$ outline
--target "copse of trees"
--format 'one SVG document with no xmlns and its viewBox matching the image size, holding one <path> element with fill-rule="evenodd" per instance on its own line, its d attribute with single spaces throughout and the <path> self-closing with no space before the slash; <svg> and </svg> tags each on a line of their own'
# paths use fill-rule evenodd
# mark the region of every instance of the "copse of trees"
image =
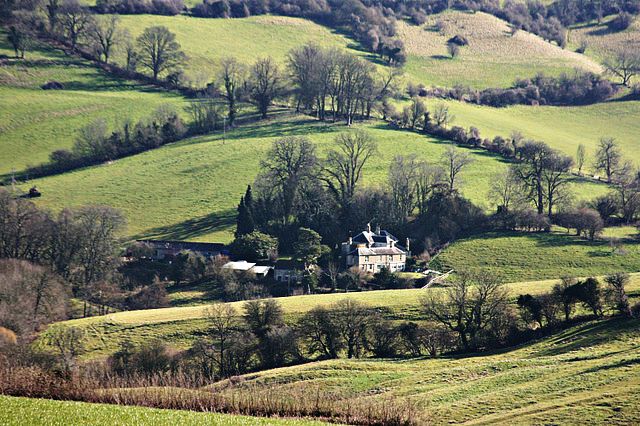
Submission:
<svg viewBox="0 0 640 426">
<path fill-rule="evenodd" d="M 168 15 L 168 16 L 180 14 L 185 8 L 183 0 L 97 0 L 95 8 L 96 12 L 106 14 L 149 14 Z"/>
<path fill-rule="evenodd" d="M 117 263 L 116 253 L 117 235 L 124 225 L 124 219 L 121 213 L 108 207 L 100 206 L 85 207 L 77 209 L 65 209 L 55 215 L 39 209 L 30 201 L 12 196 L 7 190 L 0 190 L 0 257 L 25 260 L 49 267 L 64 279 L 73 283 L 74 294 L 81 294 L 92 284 L 110 278 L 115 271 Z"/>
</svg>

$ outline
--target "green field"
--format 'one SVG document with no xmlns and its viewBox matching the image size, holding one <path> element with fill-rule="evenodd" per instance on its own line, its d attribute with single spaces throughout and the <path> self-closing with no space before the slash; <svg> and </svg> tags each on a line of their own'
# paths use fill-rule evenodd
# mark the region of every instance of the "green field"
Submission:
<svg viewBox="0 0 640 426">
<path fill-rule="evenodd" d="M 580 425 L 586 424 L 621 425 L 638 424 L 640 420 L 640 347 L 640 321 L 615 319 L 582 324 L 542 340 L 492 354 L 444 357 L 433 359 L 403 360 L 340 360 L 320 362 L 252 374 L 245 383 L 246 391 L 254 394 L 261 392 L 284 393 L 317 388 L 332 393 L 345 404 L 369 401 L 375 401 L 393 404 L 398 400 L 412 403 L 421 421 L 427 424 L 547 424 Z M 220 391 L 232 393 L 237 397 L 242 394 L 237 387 L 225 390 L 223 385 Z"/>
<path fill-rule="evenodd" d="M 554 76 L 577 68 L 597 72 L 602 68 L 590 58 L 560 48 L 522 30 L 511 38 L 506 23 L 490 15 L 481 13 L 448 12 L 431 16 L 425 25 L 419 27 L 398 21 L 398 34 L 407 47 L 408 61 L 405 70 L 405 80 L 427 85 L 450 86 L 462 84 L 480 88 L 509 86 L 518 78 L 533 76 L 540 71 Z M 291 48 L 308 43 L 326 47 L 345 49 L 364 57 L 371 57 L 355 41 L 328 28 L 305 19 L 277 16 L 256 16 L 248 18 L 224 19 L 197 18 L 185 16 L 168 17 L 148 15 L 122 16 L 121 24 L 136 38 L 146 26 L 163 25 L 173 31 L 189 59 L 185 70 L 191 84 L 200 88 L 214 78 L 220 61 L 224 56 L 235 56 L 241 63 L 252 64 L 257 57 L 271 56 L 283 65 Z M 461 56 L 453 60 L 447 58 L 446 41 L 458 33 L 470 39 L 470 47 L 462 49 Z M 441 35 L 432 28 L 437 21 L 445 21 L 445 30 Z"/>
<path fill-rule="evenodd" d="M 132 157 L 121 159 L 111 163 L 32 181 L 44 193 L 38 204 L 55 209 L 86 204 L 107 204 L 123 210 L 130 223 L 125 236 L 201 240 L 230 241 L 235 219 L 235 208 L 247 184 L 251 183 L 256 175 L 261 161 L 274 140 L 285 135 L 307 136 L 317 144 L 320 156 L 330 146 L 336 134 L 347 129 L 343 124 L 327 124 L 302 116 L 293 116 L 283 112 L 278 119 L 246 125 L 226 134 L 226 140 L 219 134 L 192 138 Z M 449 144 L 438 140 L 415 133 L 391 129 L 381 121 L 357 125 L 369 131 L 379 145 L 379 154 L 369 162 L 364 172 L 364 184 L 378 185 L 385 183 L 389 164 L 395 155 L 416 154 L 419 158 L 436 163 Z M 467 150 L 475 161 L 461 176 L 463 194 L 480 205 L 489 208 L 487 197 L 492 176 L 508 166 L 504 159 L 481 150 Z M 607 190 L 606 185 L 577 181 L 574 185 L 578 199 L 590 198 Z"/>
<path fill-rule="evenodd" d="M 622 239 L 620 248 L 614 251 L 609 241 L 604 239 L 591 242 L 574 236 L 557 232 L 536 234 L 514 233 L 487 233 L 457 241 L 438 255 L 436 264 L 443 270 L 451 268 L 457 270 L 476 271 L 488 271 L 506 281 L 543 279 L 570 276 L 598 275 L 620 271 L 635 272 L 640 271 L 640 241 L 636 239 Z"/>
<path fill-rule="evenodd" d="M 442 86 L 451 87 L 457 84 L 463 84 L 478 88 L 511 86 L 517 78 L 531 77 L 540 72 L 550 75 L 554 75 L 579 69 L 599 73 L 602 69 L 596 62 L 582 55 L 559 48 L 526 31 L 519 31 L 512 37 L 507 23 L 489 14 L 451 11 L 429 16 L 426 23 L 420 27 L 402 22 L 398 22 L 398 32 L 406 47 L 408 55 L 406 70 L 408 76 L 411 80 L 430 86 Z M 458 58 L 451 59 L 447 51 L 446 41 L 456 35 L 461 35 L 469 39 L 469 45 L 461 48 Z"/>
<path fill-rule="evenodd" d="M 23 398 L 0 396 L 0 424 L 7 426 L 29 425 L 34 426 L 56 426 L 83 425 L 87 426 L 122 425 L 162 425 L 171 426 L 179 424 L 186 425 L 210 425 L 233 426 L 268 425 L 299 426 L 312 425 L 320 425 L 325 423 L 306 420 L 271 419 L 210 413 L 123 406 L 103 404 Z"/>
<path fill-rule="evenodd" d="M 68 148 L 72 146 L 80 128 L 98 118 L 104 118 L 112 127 L 128 119 L 135 120 L 151 115 L 159 105 L 170 103 L 181 109 L 184 100 L 175 94 L 164 92 L 141 84 L 112 77 L 94 67 L 86 61 L 67 56 L 59 51 L 40 46 L 27 53 L 27 61 L 8 60 L 0 65 L 0 159 L 0 177 L 14 170 L 21 171 L 28 165 L 36 165 L 47 161 L 50 153 L 57 149 Z M 50 81 L 58 81 L 64 85 L 64 90 L 43 90 L 39 87 Z M 0 54 L 13 55 L 6 42 L 4 33 L 0 33 Z"/>
<path fill-rule="evenodd" d="M 592 169 L 592 164 L 598 142 L 601 137 L 614 137 L 618 141 L 625 159 L 635 162 L 636 166 L 640 166 L 640 157 L 637 153 L 640 149 L 640 118 L 640 101 L 614 101 L 578 107 L 528 106 L 515 106 L 503 108 L 494 108 L 453 101 L 445 101 L 430 99 L 427 103 L 432 107 L 440 103 L 446 103 L 455 117 L 453 124 L 467 128 L 475 125 L 480 131 L 482 137 L 494 138 L 497 134 L 508 138 L 513 130 L 519 131 L 527 138 L 546 141 L 549 145 L 574 157 L 578 144 L 584 144 L 587 152 L 587 163 L 584 170 Z"/>
<path fill-rule="evenodd" d="M 129 340 L 137 344 L 159 339 L 173 346 L 184 348 L 189 347 L 198 336 L 202 336 L 209 329 L 204 315 L 208 305 L 204 305 L 177 307 L 148 310 L 120 312 L 104 316 L 79 319 L 58 323 L 50 327 L 72 326 L 84 328 L 88 335 L 86 358 L 103 356 L 113 353 L 122 341 Z M 306 312 L 318 305 L 327 305 L 346 298 L 352 298 L 374 307 L 383 308 L 387 311 L 386 316 L 392 320 L 414 320 L 418 321 L 422 318 L 420 300 L 427 291 L 443 291 L 439 288 L 435 287 L 429 289 L 391 290 L 299 296 L 294 296 L 277 299 L 285 313 L 285 317 L 290 321 L 294 321 Z M 547 280 L 543 281 L 521 282 L 508 284 L 509 291 L 514 300 L 517 295 L 526 293 L 537 294 L 550 290 L 559 280 Z M 627 289 L 628 293 L 635 298 L 640 297 L 640 274 L 635 274 Z M 244 302 L 234 302 L 230 304 L 240 311 Z"/>
<path fill-rule="evenodd" d="M 201 87 L 214 80 L 219 69 L 220 59 L 231 56 L 248 66 L 254 63 L 256 59 L 271 56 L 283 67 L 286 63 L 287 55 L 291 49 L 309 43 L 320 46 L 333 48 L 348 49 L 351 53 L 363 56 L 367 54 L 358 50 L 358 45 L 346 37 L 335 32 L 328 28 L 300 18 L 277 16 L 257 16 L 248 18 L 226 19 L 196 18 L 182 15 L 173 17 L 152 15 L 121 16 L 121 26 L 128 29 L 134 39 L 147 27 L 158 25 L 166 26 L 174 33 L 188 59 L 185 69 L 186 75 L 194 86 Z M 116 57 L 116 61 L 122 61 L 121 57 Z"/>
</svg>

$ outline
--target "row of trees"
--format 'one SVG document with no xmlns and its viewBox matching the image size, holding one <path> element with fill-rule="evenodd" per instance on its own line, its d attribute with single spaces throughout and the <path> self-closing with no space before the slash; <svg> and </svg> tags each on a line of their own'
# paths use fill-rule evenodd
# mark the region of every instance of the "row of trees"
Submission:
<svg viewBox="0 0 640 426">
<path fill-rule="evenodd" d="M 296 321 L 286 323 L 281 305 L 272 298 L 245 302 L 240 312 L 230 304 L 215 304 L 205 312 L 209 330 L 187 352 L 173 355 L 158 340 L 137 348 L 127 341 L 107 360 L 111 370 L 120 375 L 150 375 L 181 367 L 194 370 L 207 379 L 219 379 L 257 370 L 274 368 L 316 359 L 355 358 L 370 356 L 383 358 L 396 357 L 436 356 L 442 352 L 490 350 L 521 342 L 576 320 L 576 309 L 578 304 L 595 317 L 601 317 L 607 312 L 629 317 L 640 313 L 637 306 L 631 307 L 625 289 L 630 277 L 621 273 L 605 276 L 605 287 L 595 277 L 581 281 L 566 277 L 548 293 L 519 295 L 514 307 L 507 289 L 489 274 L 462 274 L 457 276 L 443 290 L 431 289 L 421 301 L 420 323 L 393 320 L 393 313 L 387 309 L 371 307 L 353 299 L 344 299 L 331 305 L 314 307 Z"/>
<path fill-rule="evenodd" d="M 611 82 L 599 75 L 575 71 L 573 75 L 563 74 L 558 77 L 552 77 L 546 76 L 542 73 L 531 79 L 518 79 L 512 88 L 503 89 L 499 88 L 493 88 L 478 90 L 463 86 L 457 86 L 453 88 L 436 88 L 419 90 L 420 96 L 429 96 L 454 99 L 462 101 L 495 107 L 501 107 L 518 104 L 529 105 L 582 105 L 602 102 L 610 98 L 617 92 L 617 88 Z"/>
</svg>

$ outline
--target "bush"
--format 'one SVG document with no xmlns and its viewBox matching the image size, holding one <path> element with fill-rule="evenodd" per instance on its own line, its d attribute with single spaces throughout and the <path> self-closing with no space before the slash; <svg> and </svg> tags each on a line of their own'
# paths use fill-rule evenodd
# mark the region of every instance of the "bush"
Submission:
<svg viewBox="0 0 640 426">
<path fill-rule="evenodd" d="M 630 13 L 621 12 L 613 19 L 608 23 L 608 28 L 612 31 L 621 31 L 625 30 L 629 28 L 633 22 L 634 18 Z"/>
</svg>

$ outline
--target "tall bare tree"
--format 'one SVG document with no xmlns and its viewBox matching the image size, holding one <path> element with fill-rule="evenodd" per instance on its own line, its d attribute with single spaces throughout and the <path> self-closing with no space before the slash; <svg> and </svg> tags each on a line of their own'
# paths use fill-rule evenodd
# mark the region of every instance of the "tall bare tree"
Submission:
<svg viewBox="0 0 640 426">
<path fill-rule="evenodd" d="M 356 130 L 343 133 L 337 136 L 334 143 L 336 147 L 327 154 L 323 169 L 324 174 L 323 177 L 329 188 L 344 211 L 347 211 L 355 193 L 356 187 L 362 176 L 362 171 L 364 166 L 371 157 L 377 153 L 377 145 L 369 133 L 362 130 Z"/>
<path fill-rule="evenodd" d="M 221 62 L 222 67 L 219 76 L 220 79 L 224 88 L 224 95 L 228 108 L 228 115 L 229 127 L 234 125 L 238 110 L 238 105 L 239 91 L 244 81 L 246 72 L 244 67 L 242 64 L 238 63 L 236 59 L 228 57 L 223 59 Z"/>
<path fill-rule="evenodd" d="M 444 294 L 434 291 L 428 291 L 422 302 L 423 309 L 428 319 L 440 323 L 457 334 L 461 344 L 465 350 L 476 349 L 480 343 L 480 334 L 492 328 L 500 325 L 500 319 L 508 309 L 509 296 L 505 287 L 490 274 L 478 274 L 472 275 L 463 273 L 456 277 L 454 281 L 446 289 Z"/>
<path fill-rule="evenodd" d="M 315 147 L 310 140 L 300 137 L 285 137 L 275 141 L 267 154 L 266 158 L 261 164 L 263 171 L 258 178 L 258 187 L 268 187 L 277 197 L 284 223 L 290 223 L 294 206 L 300 195 L 301 190 L 306 182 L 316 175 L 318 164 Z"/>
<path fill-rule="evenodd" d="M 273 101 L 283 93 L 284 87 L 284 80 L 278 66 L 272 58 L 268 58 L 260 59 L 255 63 L 251 69 L 251 74 L 250 83 L 251 89 L 250 94 L 258 109 L 263 119 L 267 118 L 269 108 Z"/>
<path fill-rule="evenodd" d="M 100 58 L 106 63 L 108 63 L 113 49 L 119 39 L 120 34 L 118 28 L 119 19 L 118 15 L 112 15 L 105 18 L 99 17 L 95 17 L 89 30 L 90 36 L 94 43 L 94 47 Z"/>
<path fill-rule="evenodd" d="M 618 51 L 604 62 L 605 67 L 609 73 L 617 77 L 621 80 L 621 84 L 625 86 L 629 86 L 631 79 L 640 73 L 640 53 L 638 50 L 631 47 L 625 47 Z"/>
<path fill-rule="evenodd" d="M 157 80 L 159 75 L 163 72 L 177 67 L 185 58 L 185 56 L 181 49 L 180 45 L 176 40 L 175 34 L 170 31 L 166 26 L 154 26 L 146 28 L 143 32 L 137 39 L 137 44 L 139 52 L 139 63 L 143 66 L 151 71 L 154 80 Z"/>
<path fill-rule="evenodd" d="M 397 224 L 404 224 L 409 216 L 411 215 L 415 206 L 415 201 L 417 178 L 418 162 L 415 155 L 405 156 L 397 155 L 393 160 L 389 167 L 388 179 L 392 197 L 393 205 L 393 215 Z"/>
<path fill-rule="evenodd" d="M 601 138 L 599 142 L 595 157 L 595 161 L 594 165 L 595 169 L 605 173 L 608 182 L 611 182 L 613 178 L 617 173 L 622 159 L 622 155 L 618 144 L 614 138 Z"/>
<path fill-rule="evenodd" d="M 452 146 L 449 146 L 441 158 L 441 162 L 447 176 L 448 189 L 451 192 L 455 191 L 459 179 L 459 175 L 465 167 L 473 162 L 468 153 L 459 150 Z"/>
<path fill-rule="evenodd" d="M 218 373 L 220 377 L 225 377 L 231 373 L 230 360 L 227 359 L 228 353 L 231 349 L 231 341 L 236 333 L 240 330 L 239 314 L 231 305 L 220 303 L 213 305 L 206 310 L 206 317 L 210 327 L 209 334 L 212 344 L 214 353 L 213 360 L 218 368 Z"/>
<path fill-rule="evenodd" d="M 576 151 L 576 164 L 578 168 L 578 174 L 582 176 L 582 170 L 584 166 L 584 164 L 586 160 L 586 149 L 584 145 L 583 144 L 579 144 Z"/>
<path fill-rule="evenodd" d="M 66 36 L 71 45 L 72 49 L 76 49 L 79 39 L 84 36 L 89 28 L 91 21 L 91 16 L 87 8 L 81 5 L 78 0 L 65 0 L 59 11 L 59 19 Z"/>
</svg>

